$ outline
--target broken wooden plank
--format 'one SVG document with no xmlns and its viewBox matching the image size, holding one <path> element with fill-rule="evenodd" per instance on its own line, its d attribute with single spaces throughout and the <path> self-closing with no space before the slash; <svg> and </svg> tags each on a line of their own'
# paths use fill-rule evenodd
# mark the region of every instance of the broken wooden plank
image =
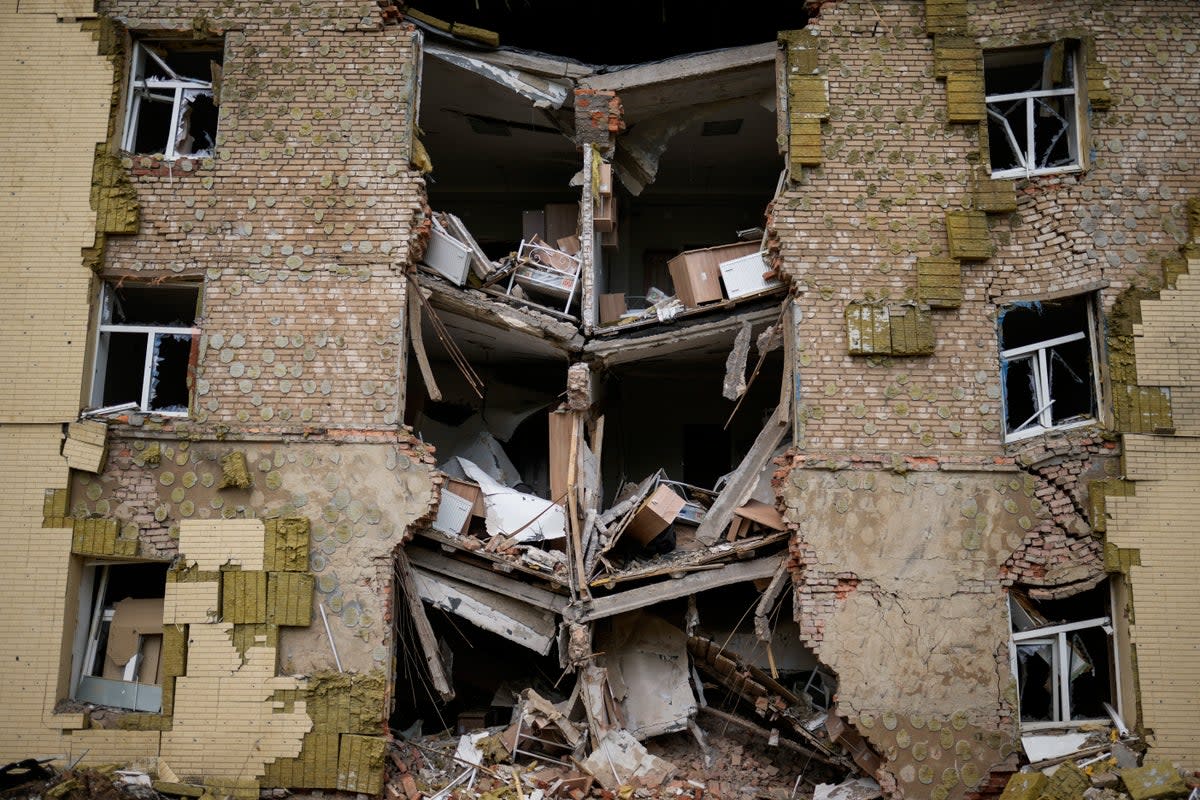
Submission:
<svg viewBox="0 0 1200 800">
<path fill-rule="evenodd" d="M 566 586 L 565 580 L 550 572 L 525 566 L 523 562 L 517 562 L 512 559 L 489 552 L 481 548 L 473 549 L 463 546 L 468 537 L 453 537 L 439 532 L 429 526 L 416 531 L 418 535 L 437 543 L 447 552 L 452 552 L 456 551 L 486 560 L 491 563 L 492 569 L 506 573 L 516 571 L 560 585 Z"/>
<path fill-rule="evenodd" d="M 755 630 L 759 639 L 763 641 L 770 641 L 771 633 L 768 617 L 785 585 L 791 583 L 786 560 L 783 560 L 767 587 L 762 594 L 756 607 L 754 621 Z"/>
<path fill-rule="evenodd" d="M 421 548 L 413 547 L 406 551 L 410 563 L 425 571 L 437 573 L 515 598 L 532 605 L 561 614 L 569 602 L 565 596 L 519 581 L 500 576 L 489 570 Z"/>
<path fill-rule="evenodd" d="M 787 532 L 773 532 L 766 536 L 746 538 L 733 543 L 722 543 L 707 550 L 702 550 L 679 559 L 673 559 L 669 556 L 660 557 L 643 567 L 628 568 L 624 570 L 611 573 L 595 579 L 591 583 L 592 587 L 611 586 L 624 582 L 668 575 L 676 575 L 701 570 L 721 569 L 720 561 L 728 561 L 740 557 L 752 556 L 757 549 L 767 547 L 785 539 L 791 534 Z"/>
<path fill-rule="evenodd" d="M 403 548 L 398 548 L 395 558 L 395 570 L 398 582 L 414 624 L 435 691 L 447 702 L 454 699 L 455 693 L 442 662 L 438 644 L 425 612 L 424 606 L 414 576 L 412 566 Z"/>
<path fill-rule="evenodd" d="M 452 578 L 423 571 L 418 568 L 413 570 L 413 580 L 421 600 L 431 603 L 435 607 L 464 619 L 480 629 L 489 631 L 546 656 L 556 641 L 557 623 L 553 614 L 502 594 L 470 585 Z"/>
<path fill-rule="evenodd" d="M 706 546 L 716 543 L 731 521 L 735 510 L 749 499 L 757 485 L 762 471 L 789 431 L 788 410 L 778 405 L 747 454 L 727 482 L 725 488 L 718 497 L 697 529 L 695 539 Z"/>
<path fill-rule="evenodd" d="M 780 555 L 727 565 L 720 569 L 690 574 L 674 580 L 663 581 L 605 597 L 594 598 L 581 614 L 578 621 L 589 622 L 713 588 L 772 576 L 780 564 Z"/>
<path fill-rule="evenodd" d="M 411 346 L 418 363 L 419 368 L 429 396 L 432 401 L 437 402 L 442 400 L 442 396 L 433 373 L 423 340 L 421 321 L 421 303 L 418 293 L 422 290 L 411 275 L 408 285 L 408 294 L 407 311 Z"/>
</svg>

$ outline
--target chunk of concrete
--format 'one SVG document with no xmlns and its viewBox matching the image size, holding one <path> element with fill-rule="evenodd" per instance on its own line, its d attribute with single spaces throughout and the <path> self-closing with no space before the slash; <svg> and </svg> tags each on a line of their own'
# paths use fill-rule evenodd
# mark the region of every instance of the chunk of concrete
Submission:
<svg viewBox="0 0 1200 800">
<path fill-rule="evenodd" d="M 881 787 L 876 781 L 870 778 L 864 777 L 846 781 L 840 784 L 817 784 L 814 789 L 813 800 L 875 800 L 882 797 Z"/>
<path fill-rule="evenodd" d="M 1120 770 L 1119 774 L 1127 792 L 1133 800 L 1156 800 L 1160 798 L 1181 798 L 1187 796 L 1188 789 L 1177 769 L 1168 762 L 1158 761 L 1139 768 Z"/>
</svg>

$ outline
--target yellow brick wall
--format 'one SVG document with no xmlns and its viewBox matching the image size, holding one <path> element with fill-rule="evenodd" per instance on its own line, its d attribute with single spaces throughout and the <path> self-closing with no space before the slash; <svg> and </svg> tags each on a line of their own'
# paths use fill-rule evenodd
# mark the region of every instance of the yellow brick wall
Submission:
<svg viewBox="0 0 1200 800">
<path fill-rule="evenodd" d="M 6 222 L 4 236 L 0 237 L 0 269 L 6 289 L 0 294 L 0 422 L 63 422 L 78 413 L 87 331 L 90 273 L 82 264 L 81 248 L 93 245 L 95 215 L 89 204 L 94 145 L 106 137 L 112 78 L 112 65 L 97 53 L 97 41 L 77 23 L 59 23 L 53 13 L 15 13 L 16 3 L 8 0 L 0 8 L 0 218 Z"/>
<path fill-rule="evenodd" d="M 67 466 L 57 450 L 62 434 L 59 425 L 0 425 L 0 573 L 0 641 L 4 642 L 5 656 L 0 662 L 0 762 L 22 757 L 55 755 L 66 747 L 59 732 L 48 725 L 56 697 L 67 590 L 71 528 L 40 528 L 40 515 L 45 488 L 67 485 Z"/>
<path fill-rule="evenodd" d="M 1170 386 L 1176 431 L 1174 436 L 1125 435 L 1125 477 L 1134 482 L 1134 496 L 1106 498 L 1111 517 L 1106 528 L 1110 544 L 1138 551 L 1140 564 L 1129 568 L 1134 612 L 1131 640 L 1136 649 L 1143 725 L 1153 731 L 1154 753 L 1195 769 L 1200 763 L 1200 631 L 1200 594 L 1196 590 L 1196 577 L 1200 572 L 1200 443 L 1200 407 L 1197 390 L 1200 377 L 1200 325 L 1195 322 L 1200 305 L 1200 275 L 1181 274 L 1175 290 L 1164 290 L 1158 300 L 1141 301 L 1142 324 L 1133 326 L 1139 383 Z"/>
<path fill-rule="evenodd" d="M 1143 724 L 1154 732 L 1154 754 L 1175 760 L 1190 768 L 1200 767 L 1200 679 L 1200 595 L 1196 590 L 1196 577 L 1200 572 L 1200 470 L 1200 438 L 1126 435 L 1126 476 L 1135 482 L 1136 496 L 1109 498 L 1108 540 L 1115 546 L 1140 550 L 1140 566 L 1130 567 L 1135 619 L 1130 636 L 1136 649 Z"/>
</svg>

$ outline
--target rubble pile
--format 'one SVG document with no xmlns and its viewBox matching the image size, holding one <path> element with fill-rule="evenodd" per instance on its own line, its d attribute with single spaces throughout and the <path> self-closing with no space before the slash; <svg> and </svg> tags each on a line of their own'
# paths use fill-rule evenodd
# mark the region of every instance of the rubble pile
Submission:
<svg viewBox="0 0 1200 800">
<path fill-rule="evenodd" d="M 1125 729 L 1118 719 L 1116 727 L 1086 726 L 1068 733 L 1023 736 L 1026 756 L 1031 759 L 1066 749 L 1070 752 L 1056 754 L 1028 764 L 1009 779 L 1000 800 L 1041 800 L 1045 798 L 1078 800 L 1154 800 L 1172 798 L 1200 798 L 1200 773 L 1179 770 L 1170 763 L 1146 756 L 1146 743 Z"/>
</svg>

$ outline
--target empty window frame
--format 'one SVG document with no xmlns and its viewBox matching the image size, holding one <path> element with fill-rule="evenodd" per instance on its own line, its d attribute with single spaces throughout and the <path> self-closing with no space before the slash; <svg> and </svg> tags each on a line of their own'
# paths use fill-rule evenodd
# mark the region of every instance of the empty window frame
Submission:
<svg viewBox="0 0 1200 800">
<path fill-rule="evenodd" d="M 133 404 L 142 412 L 170 415 L 186 415 L 188 411 L 194 347 L 199 330 L 195 325 L 200 294 L 199 284 L 105 283 L 102 288 L 100 321 L 91 404 L 96 407 L 109 407 Z"/>
<path fill-rule="evenodd" d="M 212 43 L 158 42 L 138 41 L 134 44 L 126 113 L 126 126 L 121 148 L 128 152 L 144 154 L 161 154 L 167 159 L 210 156 L 215 146 L 219 100 L 213 88 L 220 83 L 222 56 L 221 45 Z"/>
<path fill-rule="evenodd" d="M 1021 439 L 1053 429 L 1068 428 L 1093 422 L 1097 416 L 1099 390 L 1095 344 L 1095 314 L 1090 296 L 1078 296 L 1061 300 L 1014 304 L 1000 311 L 1000 352 L 1006 442 Z"/>
<path fill-rule="evenodd" d="M 992 176 L 999 178 L 1059 173 L 1079 169 L 1081 148 L 1079 122 L 1076 48 L 1062 40 L 1046 46 L 984 53 L 984 66 L 987 115 Z"/>
<path fill-rule="evenodd" d="M 1104 616 L 1053 623 L 1039 611 L 1039 607 L 1017 592 L 1009 596 L 1013 631 L 1010 651 L 1011 669 L 1017 683 L 1021 727 L 1026 730 L 1072 726 L 1109 719 L 1109 709 L 1116 711 L 1117 660 L 1112 616 Z M 1107 586 L 1085 594 L 1100 601 L 1091 606 L 1097 610 L 1110 611 Z"/>
<path fill-rule="evenodd" d="M 161 707 L 161 656 L 163 640 L 163 609 L 167 566 L 163 564 L 127 564 L 95 562 L 84 567 L 80 589 L 80 600 L 74 649 L 72 697 L 77 700 L 145 712 L 158 712 Z"/>
</svg>

